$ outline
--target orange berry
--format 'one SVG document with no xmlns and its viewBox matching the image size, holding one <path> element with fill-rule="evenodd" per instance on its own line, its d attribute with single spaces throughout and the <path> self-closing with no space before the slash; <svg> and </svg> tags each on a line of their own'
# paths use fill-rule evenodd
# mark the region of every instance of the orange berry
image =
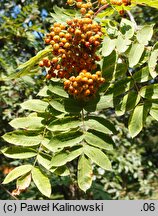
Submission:
<svg viewBox="0 0 158 216">
<path fill-rule="evenodd" d="M 102 74 L 101 71 L 97 71 L 96 74 L 97 75 L 99 76 L 97 77 L 101 77 Z"/>
<path fill-rule="evenodd" d="M 46 79 L 51 79 L 52 76 L 49 74 L 47 74 L 46 77 Z"/>
<path fill-rule="evenodd" d="M 45 43 L 48 44 L 50 43 L 51 39 L 49 38 L 45 38 Z"/>
<path fill-rule="evenodd" d="M 58 50 L 60 46 L 58 45 L 60 44 L 56 43 L 53 45 L 54 50 Z"/>
<path fill-rule="evenodd" d="M 52 62 L 53 63 L 57 63 L 58 62 L 58 58 L 57 57 L 53 57 Z"/>
<path fill-rule="evenodd" d="M 44 62 L 42 61 L 40 61 L 39 64 L 40 67 L 43 67 L 44 66 Z"/>
<path fill-rule="evenodd" d="M 83 8 L 83 4 L 81 10 L 80 11 L 82 15 L 83 13 L 83 16 L 86 12 L 86 10 L 87 9 Z"/>
<path fill-rule="evenodd" d="M 60 23 L 54 23 L 54 27 L 60 27 Z"/>
<path fill-rule="evenodd" d="M 85 96 L 89 96 L 91 93 L 89 89 L 86 89 L 84 93 Z"/>
</svg>

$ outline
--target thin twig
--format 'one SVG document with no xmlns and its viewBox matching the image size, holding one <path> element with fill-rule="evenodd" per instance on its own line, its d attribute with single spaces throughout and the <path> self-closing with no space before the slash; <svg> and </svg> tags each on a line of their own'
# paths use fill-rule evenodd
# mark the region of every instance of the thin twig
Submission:
<svg viewBox="0 0 158 216">
<path fill-rule="evenodd" d="M 138 27 L 133 15 L 132 14 L 130 11 L 126 11 L 131 21 L 134 25 L 135 30 L 138 30 Z"/>
<path fill-rule="evenodd" d="M 110 5 L 108 4 L 106 4 L 102 6 L 97 10 L 99 11 L 96 11 L 96 14 L 95 12 L 94 17 L 103 10 L 107 9 Z"/>
<path fill-rule="evenodd" d="M 18 198 L 13 195 L 0 183 L 0 187 L 5 191 L 6 191 L 6 193 L 10 195 L 13 199 L 18 200 Z"/>
</svg>

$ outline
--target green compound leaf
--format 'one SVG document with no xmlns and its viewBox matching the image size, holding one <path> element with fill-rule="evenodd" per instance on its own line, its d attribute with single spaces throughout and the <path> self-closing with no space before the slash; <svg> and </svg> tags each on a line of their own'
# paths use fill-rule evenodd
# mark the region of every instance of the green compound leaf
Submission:
<svg viewBox="0 0 158 216">
<path fill-rule="evenodd" d="M 29 117 L 25 117 L 17 118 L 13 119 L 9 124 L 16 129 L 20 129 L 33 130 L 37 130 L 41 129 L 44 125 L 42 123 L 43 118 L 39 117 L 27 116 Z"/>
<path fill-rule="evenodd" d="M 121 29 L 121 32 L 124 37 L 128 39 L 132 38 L 134 34 L 135 30 L 133 22 L 132 22 L 127 19 L 124 19 L 124 17 L 121 21 L 120 25 Z"/>
<path fill-rule="evenodd" d="M 66 147 L 70 147 L 74 146 L 78 144 L 82 141 L 84 137 L 82 133 L 78 131 L 79 132 L 71 132 L 63 133 L 52 138 L 49 143 L 44 145 L 47 148 L 51 151 L 55 152 L 61 150 Z"/>
<path fill-rule="evenodd" d="M 106 109 L 112 107 L 113 107 L 113 94 L 110 94 L 106 95 L 102 95 L 101 97 L 97 97 L 91 100 L 90 102 L 85 104 L 84 109 L 85 110 L 89 112 L 102 111 L 100 110 Z"/>
<path fill-rule="evenodd" d="M 123 115 L 125 112 L 130 110 L 134 108 L 139 102 L 141 98 L 140 95 L 135 92 L 134 92 L 131 91 L 127 93 L 124 97 L 120 99 L 116 99 L 115 107 L 115 111 L 118 116 Z"/>
<path fill-rule="evenodd" d="M 150 84 L 152 85 L 142 87 L 140 91 L 140 95 L 144 98 L 151 99 L 158 99 L 158 84 Z"/>
<path fill-rule="evenodd" d="M 111 165 L 111 163 L 107 156 L 99 149 L 94 147 L 88 146 L 90 145 L 85 145 L 84 148 L 84 152 L 87 156 L 88 157 L 95 163 L 102 168 L 106 170 L 112 170 Z"/>
<path fill-rule="evenodd" d="M 111 133 L 116 132 L 114 125 L 109 121 L 104 118 L 104 117 L 91 116 L 85 120 L 85 125 L 87 129 L 87 130 L 92 129 L 97 131 L 102 132 L 106 134 L 113 134 Z"/>
<path fill-rule="evenodd" d="M 92 181 L 92 173 L 93 175 L 91 162 L 87 157 L 86 159 L 85 155 L 81 155 L 83 156 L 80 156 L 78 163 L 78 168 L 77 179 L 79 187 L 79 188 L 85 192 L 91 187 Z"/>
<path fill-rule="evenodd" d="M 58 101 L 54 100 L 52 100 L 49 102 L 52 107 L 56 110 L 63 113 L 66 113 L 66 111 L 63 104 Z"/>
<path fill-rule="evenodd" d="M 87 143 L 91 145 L 102 149 L 109 150 L 113 150 L 113 146 L 111 144 L 111 140 L 109 140 L 109 144 L 107 139 L 106 141 L 100 138 L 94 134 L 89 132 L 87 132 L 86 131 L 85 136 L 84 138 Z"/>
<path fill-rule="evenodd" d="M 62 176 L 66 176 L 70 175 L 70 171 L 67 166 L 63 166 L 56 168 L 56 169 L 54 173 L 57 175 Z"/>
<path fill-rule="evenodd" d="M 79 114 L 81 112 L 82 108 L 83 108 L 81 103 L 78 101 L 74 99 L 69 98 L 64 100 L 64 105 L 65 111 L 70 113 Z"/>
<path fill-rule="evenodd" d="M 117 63 L 115 72 L 114 77 L 115 75 L 115 79 L 122 77 L 124 77 L 125 76 L 128 69 L 128 64 L 122 63 Z"/>
<path fill-rule="evenodd" d="M 33 100 L 29 100 L 22 103 L 21 106 L 23 109 L 34 111 L 41 113 L 45 112 L 45 111 L 49 104 L 47 102 L 37 99 L 31 99 Z"/>
<path fill-rule="evenodd" d="M 129 64 L 129 68 L 130 66 L 131 68 L 138 64 L 143 54 L 145 48 L 143 44 L 138 44 L 140 43 L 136 42 L 134 43 L 133 43 L 128 55 Z"/>
<path fill-rule="evenodd" d="M 137 5 L 138 3 L 142 3 L 148 5 L 148 6 L 158 8 L 158 0 L 136 0 Z"/>
<path fill-rule="evenodd" d="M 143 68 L 135 73 L 134 73 L 133 77 L 136 82 L 139 83 L 145 82 L 151 79 L 151 77 L 149 73 L 149 68 L 147 67 L 145 67 Z"/>
<path fill-rule="evenodd" d="M 32 165 L 23 165 L 15 168 L 7 175 L 2 183 L 5 184 L 7 184 L 12 181 L 25 174 L 31 171 L 32 167 Z"/>
<path fill-rule="evenodd" d="M 6 79 L 15 79 L 20 77 L 25 76 L 31 73 L 34 73 L 33 69 L 36 67 L 34 66 L 38 66 L 39 61 L 42 59 L 50 53 L 52 52 L 52 50 L 51 46 L 46 47 L 44 50 L 38 52 L 36 56 L 33 57 L 23 64 L 18 67 L 16 71 L 17 72 L 12 74 Z"/>
<path fill-rule="evenodd" d="M 108 56 L 104 57 L 102 67 L 102 74 L 106 81 L 111 81 L 113 77 L 114 71 L 115 73 L 116 60 L 117 58 L 116 51 L 114 51 Z"/>
<path fill-rule="evenodd" d="M 154 46 L 149 59 L 148 63 L 149 71 L 153 79 L 154 78 L 158 75 L 158 63 L 157 65 L 158 57 L 158 41 Z"/>
<path fill-rule="evenodd" d="M 29 132 L 21 131 L 12 131 L 14 132 L 9 132 L 3 135 L 2 138 L 6 141 L 12 144 L 20 146 L 34 146 L 39 145 L 43 138 L 42 139 L 42 135 L 34 135 L 34 134 L 30 132 L 29 134 Z"/>
<path fill-rule="evenodd" d="M 128 91 L 132 88 L 133 88 L 134 83 L 131 77 L 127 77 L 125 78 L 120 80 L 116 82 L 115 83 L 113 86 L 113 94 L 114 92 L 113 96 L 114 98 L 119 95 L 123 94 Z"/>
<path fill-rule="evenodd" d="M 82 122 L 80 120 L 72 118 L 65 118 L 61 119 L 55 120 L 50 123 L 47 128 L 51 131 L 68 131 L 74 128 L 77 128 L 82 125 Z"/>
<path fill-rule="evenodd" d="M 44 86 L 38 93 L 37 96 L 44 97 L 48 97 L 49 96 L 48 91 L 48 86 Z"/>
<path fill-rule="evenodd" d="M 158 121 L 158 103 L 152 103 L 152 104 L 149 114 L 150 112 L 150 114 L 154 119 Z"/>
<path fill-rule="evenodd" d="M 69 98 L 69 96 L 66 92 L 63 87 L 63 84 L 62 84 L 58 82 L 52 82 L 48 87 L 49 91 L 56 95 L 61 96 L 59 97 Z"/>
<path fill-rule="evenodd" d="M 105 56 L 109 56 L 115 48 L 115 44 L 116 40 L 114 38 L 113 40 L 111 39 L 107 36 L 105 36 L 103 42 L 102 50 L 102 54 L 105 58 Z"/>
<path fill-rule="evenodd" d="M 130 116 L 128 126 L 129 131 L 132 138 L 138 135 L 142 129 L 148 113 L 148 106 L 144 105 L 137 105 Z"/>
<path fill-rule="evenodd" d="M 116 48 L 119 53 L 124 53 L 129 47 L 129 45 L 133 42 L 127 38 L 121 34 L 120 34 L 117 39 L 116 42 Z"/>
<path fill-rule="evenodd" d="M 82 154 L 83 150 L 83 149 L 81 146 L 80 148 L 69 151 L 63 151 L 59 153 L 58 153 L 52 158 L 50 166 L 50 167 L 54 166 L 52 167 L 57 167 L 65 165 L 66 163 L 71 161 L 78 157 L 78 156 Z"/>
<path fill-rule="evenodd" d="M 51 156 L 45 153 L 40 152 L 37 156 L 37 159 L 38 163 L 42 165 L 43 167 L 51 172 L 53 172 L 57 169 L 56 168 L 52 168 L 50 169 L 51 158 L 53 158 Z"/>
<path fill-rule="evenodd" d="M 153 25 L 147 25 L 143 26 L 137 33 L 136 36 L 139 43 L 144 45 L 148 45 L 148 43 L 151 39 L 153 34 Z"/>
<path fill-rule="evenodd" d="M 50 197 L 51 193 L 51 185 L 48 177 L 44 174 L 42 170 L 41 171 L 38 167 L 34 167 L 32 170 L 32 178 L 35 184 L 41 193 L 47 197 Z"/>
<path fill-rule="evenodd" d="M 6 157 L 16 159 L 24 159 L 33 157 L 37 155 L 37 154 L 36 150 L 30 148 L 20 147 L 7 147 L 5 148 L 1 151 Z"/>
</svg>

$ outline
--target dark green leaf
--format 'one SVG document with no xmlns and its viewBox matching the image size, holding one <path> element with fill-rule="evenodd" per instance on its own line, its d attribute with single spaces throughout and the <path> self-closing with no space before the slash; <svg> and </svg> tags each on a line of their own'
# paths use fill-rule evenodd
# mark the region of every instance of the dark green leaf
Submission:
<svg viewBox="0 0 158 216">
<path fill-rule="evenodd" d="M 112 80 L 114 72 L 115 72 L 116 58 L 116 52 L 114 51 L 108 56 L 104 57 L 103 61 L 102 70 L 103 77 L 104 77 L 106 81 L 108 81 Z"/>
<path fill-rule="evenodd" d="M 57 167 L 54 173 L 57 175 L 62 176 L 66 176 L 70 175 L 70 173 L 69 169 L 65 166 L 60 166 L 62 167 Z"/>
<path fill-rule="evenodd" d="M 116 113 L 119 117 L 119 115 L 123 115 L 125 112 L 130 110 L 134 108 L 139 102 L 141 98 L 140 95 L 135 92 L 131 91 L 127 93 L 124 97 L 117 101 L 117 97 L 116 99 L 115 102 L 116 100 L 115 106 Z"/>
<path fill-rule="evenodd" d="M 158 84 L 153 84 L 146 86 L 142 87 L 140 91 L 140 95 L 144 98 L 153 99 L 158 99 Z"/>
<path fill-rule="evenodd" d="M 136 82 L 140 83 L 145 82 L 151 79 L 151 76 L 150 76 L 148 67 L 145 67 L 143 68 L 135 73 L 134 73 L 133 77 Z"/>
</svg>

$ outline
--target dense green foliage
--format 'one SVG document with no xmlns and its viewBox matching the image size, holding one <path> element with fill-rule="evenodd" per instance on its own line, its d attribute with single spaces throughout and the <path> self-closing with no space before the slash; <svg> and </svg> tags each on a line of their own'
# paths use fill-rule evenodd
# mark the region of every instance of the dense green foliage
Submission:
<svg viewBox="0 0 158 216">
<path fill-rule="evenodd" d="M 6 3 L 1 6 L 3 13 L 1 19 L 0 40 L 2 51 L 0 55 L 1 69 L 1 127 L 0 131 L 3 136 L 1 152 L 7 157 L 2 156 L 1 169 L 4 174 L 6 167 L 16 167 L 4 179 L 2 187 L 2 198 L 8 199 L 8 195 L 4 194 L 8 184 L 17 178 L 15 196 L 20 193 L 19 199 L 31 198 L 36 199 L 49 197 L 53 199 L 124 199 L 155 198 L 154 193 L 158 173 L 157 154 L 158 149 L 157 144 L 158 98 L 157 69 L 158 46 L 156 42 L 157 35 L 155 22 L 156 16 L 155 9 L 142 6 L 132 8 L 132 12 L 125 18 L 120 17 L 114 8 L 97 14 L 95 18 L 101 25 L 104 33 L 103 42 L 98 53 L 103 57 L 98 64 L 106 81 L 95 98 L 81 103 L 70 97 L 63 89 L 63 81 L 55 78 L 45 82 L 45 71 L 41 71 L 38 62 L 44 57 L 51 54 L 50 46 L 44 49 L 43 36 L 54 21 L 64 22 L 63 17 L 78 16 L 78 12 L 54 7 L 41 2 L 24 1 L 24 3 L 14 2 L 11 6 Z M 45 19 L 41 9 L 46 9 L 51 15 Z M 147 1 L 153 6 L 157 7 L 157 1 Z M 148 9 L 149 17 L 144 21 L 144 15 Z M 15 189 L 11 184 L 9 190 Z M 143 18 L 136 13 L 140 12 Z M 136 22 L 132 21 L 134 15 Z M 141 3 L 146 1 L 137 1 Z M 35 186 L 39 189 L 39 193 Z"/>
</svg>

